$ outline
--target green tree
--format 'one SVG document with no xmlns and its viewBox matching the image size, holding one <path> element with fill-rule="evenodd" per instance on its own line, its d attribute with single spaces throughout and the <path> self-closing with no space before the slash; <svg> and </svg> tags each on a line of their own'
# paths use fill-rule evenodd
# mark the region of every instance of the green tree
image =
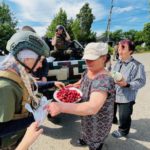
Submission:
<svg viewBox="0 0 150 150">
<path fill-rule="evenodd" d="M 140 44 L 144 43 L 143 32 L 144 31 L 137 31 L 135 35 L 134 40 L 135 45 L 142 45 Z"/>
<path fill-rule="evenodd" d="M 111 33 L 110 34 L 110 39 L 116 43 L 123 39 L 124 37 L 124 33 L 122 29 L 120 29 L 115 31 Z"/>
<path fill-rule="evenodd" d="M 81 36 L 81 32 L 80 23 L 78 19 L 75 19 L 73 22 L 71 27 L 73 32 L 74 39 L 78 40 L 82 39 L 80 38 Z"/>
<path fill-rule="evenodd" d="M 124 32 L 124 34 L 125 38 L 130 39 L 132 41 L 136 40 L 135 39 L 135 36 L 137 32 L 138 31 L 132 29 L 126 32 Z"/>
<path fill-rule="evenodd" d="M 8 6 L 9 5 L 7 5 L 3 2 L 1 3 L 0 4 L 0 47 L 2 50 L 6 50 L 6 46 L 7 42 L 14 33 L 16 32 L 15 27 L 16 29 L 17 22 L 10 10 Z"/>
<path fill-rule="evenodd" d="M 150 47 L 150 23 L 146 23 L 144 26 L 143 33 L 143 39 L 147 46 Z"/>
<path fill-rule="evenodd" d="M 92 13 L 92 9 L 90 8 L 88 3 L 85 3 L 81 9 L 80 10 L 79 14 L 75 15 L 77 16 L 77 20 L 79 21 L 80 29 L 80 34 L 79 36 L 75 33 L 73 33 L 77 35 L 74 36 L 78 38 L 76 39 L 78 39 L 89 42 L 89 41 L 96 40 L 96 33 L 92 32 L 91 29 L 92 24 L 94 19 L 95 19 L 94 15 Z"/>
<path fill-rule="evenodd" d="M 56 13 L 56 15 L 49 26 L 48 27 L 47 31 L 46 32 L 46 36 L 50 38 L 52 38 L 54 36 L 57 24 L 58 25 L 63 25 L 67 30 L 67 23 L 68 23 L 67 19 L 67 15 L 65 11 L 64 11 L 61 7 L 59 11 L 57 15 Z"/>
<path fill-rule="evenodd" d="M 68 20 L 67 23 L 67 31 L 69 34 L 72 40 L 73 38 L 74 40 L 74 36 L 72 27 L 74 20 L 72 18 Z"/>
</svg>

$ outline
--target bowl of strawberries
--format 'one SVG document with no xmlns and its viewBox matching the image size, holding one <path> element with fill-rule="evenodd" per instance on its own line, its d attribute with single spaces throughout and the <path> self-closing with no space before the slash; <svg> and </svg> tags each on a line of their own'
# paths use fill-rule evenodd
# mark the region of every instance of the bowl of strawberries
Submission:
<svg viewBox="0 0 150 150">
<path fill-rule="evenodd" d="M 56 101 L 66 103 L 76 103 L 80 101 L 82 96 L 82 92 L 78 89 L 77 88 L 68 86 L 69 87 L 65 87 L 61 89 L 55 91 L 53 96 Z"/>
</svg>

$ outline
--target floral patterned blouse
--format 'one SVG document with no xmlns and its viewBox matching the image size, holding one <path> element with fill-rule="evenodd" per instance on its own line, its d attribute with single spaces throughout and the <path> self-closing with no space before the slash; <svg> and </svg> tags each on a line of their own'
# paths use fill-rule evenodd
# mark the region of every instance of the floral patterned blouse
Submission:
<svg viewBox="0 0 150 150">
<path fill-rule="evenodd" d="M 106 74 L 99 74 L 93 79 L 89 79 L 87 75 L 87 71 L 83 74 L 83 78 L 81 80 L 81 90 L 83 93 L 83 97 L 82 102 L 84 102 L 89 101 L 90 95 L 92 92 L 97 91 L 104 91 L 108 93 L 108 96 L 106 101 L 102 107 L 97 114 L 93 115 L 89 115 L 87 116 L 81 117 L 81 138 L 93 149 L 95 149 L 99 147 L 101 143 L 103 143 L 105 139 L 108 135 L 110 131 L 112 125 L 113 115 L 114 109 L 113 111 L 114 106 L 115 96 L 115 85 L 114 81 L 112 77 Z"/>
</svg>

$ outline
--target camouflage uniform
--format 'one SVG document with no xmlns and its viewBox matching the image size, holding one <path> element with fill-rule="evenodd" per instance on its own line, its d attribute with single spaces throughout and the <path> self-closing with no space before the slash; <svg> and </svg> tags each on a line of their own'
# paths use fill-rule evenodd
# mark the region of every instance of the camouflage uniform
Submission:
<svg viewBox="0 0 150 150">
<path fill-rule="evenodd" d="M 22 138 L 23 137 L 27 127 L 28 127 L 31 122 L 33 122 L 33 117 L 27 112 L 22 112 L 25 110 L 24 106 L 25 100 L 29 101 L 28 98 L 27 94 L 28 92 L 26 87 L 25 87 L 21 77 L 19 75 L 19 71 L 15 62 L 11 65 L 5 70 L 5 63 L 0 66 L 0 96 L 1 94 L 0 102 L 0 150 L 14 150 L 18 143 Z M 19 62 L 23 65 L 24 65 L 22 61 L 22 64 L 18 59 L 18 58 L 17 54 L 21 51 L 25 49 L 28 49 L 35 52 L 39 57 L 39 59 L 41 55 L 47 57 L 49 54 L 49 48 L 43 40 L 34 33 L 29 31 L 22 31 L 15 33 L 8 42 L 7 45 L 7 50 L 11 52 L 12 56 L 13 57 Z M 7 69 L 12 69 L 17 73 L 15 73 L 11 71 L 7 71 Z M 11 77 L 13 73 L 16 77 L 16 79 Z M 23 92 L 26 90 L 27 92 Z M 9 78 L 7 77 L 10 76 Z"/>
<path fill-rule="evenodd" d="M 66 59 L 69 58 L 72 53 L 72 50 L 68 49 L 69 45 L 69 41 L 67 41 L 65 40 L 65 36 L 61 35 L 62 36 L 57 36 L 56 45 L 54 47 L 54 51 L 53 49 L 50 53 L 51 56 L 59 60 L 64 60 L 66 57 Z"/>
</svg>

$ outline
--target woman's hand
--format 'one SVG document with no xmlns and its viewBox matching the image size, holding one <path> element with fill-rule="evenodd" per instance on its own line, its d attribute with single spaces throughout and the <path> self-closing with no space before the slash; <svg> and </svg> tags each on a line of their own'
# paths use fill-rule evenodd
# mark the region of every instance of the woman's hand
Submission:
<svg viewBox="0 0 150 150">
<path fill-rule="evenodd" d="M 47 82 L 47 78 L 46 77 L 42 77 L 42 79 L 41 79 L 43 82 Z"/>
<path fill-rule="evenodd" d="M 49 113 L 49 115 L 50 113 L 52 117 L 53 117 L 61 113 L 61 111 L 60 104 L 57 102 L 51 102 L 50 104 L 45 107 L 45 108 Z"/>
<path fill-rule="evenodd" d="M 127 85 L 127 83 L 124 79 L 124 78 L 120 81 L 118 81 L 115 83 L 122 87 L 126 87 Z"/>
<path fill-rule="evenodd" d="M 76 83 L 72 84 L 69 84 L 65 87 L 71 87 L 80 88 L 80 84 Z"/>
<path fill-rule="evenodd" d="M 80 78 L 80 80 L 72 84 L 69 84 L 65 87 L 73 87 L 80 88 L 81 80 Z"/>
<path fill-rule="evenodd" d="M 65 86 L 67 87 L 74 87 L 74 84 L 69 84 L 67 85 Z"/>
<path fill-rule="evenodd" d="M 56 87 L 60 89 L 65 87 L 65 84 L 62 82 L 55 81 L 54 84 Z"/>
</svg>

